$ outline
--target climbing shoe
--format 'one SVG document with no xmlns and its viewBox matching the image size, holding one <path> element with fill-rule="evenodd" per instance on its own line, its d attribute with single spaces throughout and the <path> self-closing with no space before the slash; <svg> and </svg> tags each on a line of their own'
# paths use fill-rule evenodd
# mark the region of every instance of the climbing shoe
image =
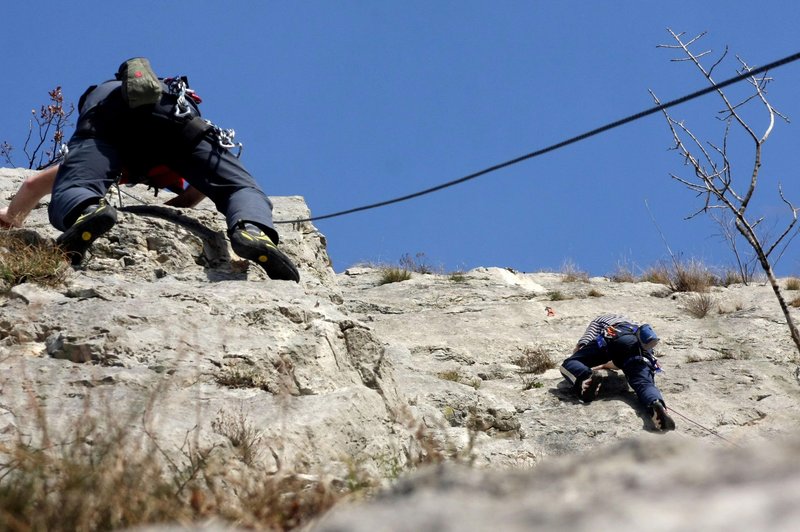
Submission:
<svg viewBox="0 0 800 532">
<path fill-rule="evenodd" d="M 602 383 L 602 379 L 596 372 L 592 372 L 591 376 L 590 376 L 579 383 L 579 399 L 584 403 L 589 403 L 597 397 Z"/>
<path fill-rule="evenodd" d="M 117 221 L 117 213 L 115 208 L 102 201 L 100 203 L 87 207 L 72 225 L 56 239 L 56 243 L 62 248 L 73 265 L 81 264 L 86 252 L 97 238 L 111 229 Z"/>
<path fill-rule="evenodd" d="M 666 409 L 663 403 L 659 401 L 656 401 L 651 404 L 649 408 L 652 420 L 656 429 L 660 431 L 668 431 L 675 430 L 676 425 L 673 419 L 667 414 Z"/>
<path fill-rule="evenodd" d="M 231 245 L 234 252 L 241 257 L 253 261 L 262 267 L 271 279 L 280 280 L 288 280 L 299 282 L 299 272 L 287 255 L 280 251 L 270 238 L 259 228 L 252 224 L 246 223 L 238 225 L 230 236 Z"/>
</svg>

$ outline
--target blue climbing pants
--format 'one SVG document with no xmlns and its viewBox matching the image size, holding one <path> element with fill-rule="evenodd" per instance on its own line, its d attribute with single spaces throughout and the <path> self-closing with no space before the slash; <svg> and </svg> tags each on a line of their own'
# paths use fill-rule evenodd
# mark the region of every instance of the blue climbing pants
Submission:
<svg viewBox="0 0 800 532">
<path fill-rule="evenodd" d="M 610 343 L 606 346 L 601 348 L 594 342 L 584 346 L 562 363 L 561 372 L 573 385 L 577 391 L 584 380 L 591 376 L 592 372 L 591 368 L 613 361 L 616 366 L 622 370 L 629 384 L 637 396 L 638 401 L 643 407 L 647 407 L 655 401 L 663 401 L 663 396 L 655 385 L 654 376 L 654 370 L 647 361 L 639 354 L 638 341 L 633 337 L 624 337 Z"/>
</svg>

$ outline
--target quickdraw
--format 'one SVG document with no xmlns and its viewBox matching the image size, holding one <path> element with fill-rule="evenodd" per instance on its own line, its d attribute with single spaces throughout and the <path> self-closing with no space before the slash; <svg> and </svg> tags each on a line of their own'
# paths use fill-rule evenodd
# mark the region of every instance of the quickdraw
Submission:
<svg viewBox="0 0 800 532">
<path fill-rule="evenodd" d="M 185 77 L 177 76 L 170 78 L 163 79 L 169 90 L 170 94 L 175 95 L 177 99 L 173 115 L 180 120 L 184 120 L 191 117 L 192 108 L 186 96 L 199 103 L 201 100 L 193 90 L 189 88 Z M 243 143 L 234 141 L 235 135 L 235 129 L 224 129 L 218 126 L 209 120 L 203 119 L 211 128 L 211 133 L 215 138 L 218 145 L 221 148 L 230 150 L 234 148 L 238 148 L 235 158 L 240 158 L 243 150 Z"/>
</svg>

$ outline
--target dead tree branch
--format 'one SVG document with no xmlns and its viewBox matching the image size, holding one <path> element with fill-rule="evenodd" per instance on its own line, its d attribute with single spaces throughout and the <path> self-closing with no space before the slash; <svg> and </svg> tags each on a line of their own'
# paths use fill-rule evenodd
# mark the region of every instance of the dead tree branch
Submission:
<svg viewBox="0 0 800 532">
<path fill-rule="evenodd" d="M 786 198 L 779 184 L 778 191 L 782 202 L 789 208 L 790 220 L 785 229 L 772 241 L 766 234 L 758 234 L 757 229 L 763 218 L 753 218 L 747 211 L 757 189 L 762 162 L 762 147 L 774 130 L 776 119 L 789 120 L 770 104 L 766 96 L 766 87 L 773 79 L 765 74 L 760 77 L 749 77 L 748 82 L 752 92 L 735 104 L 721 88 L 715 89 L 725 108 L 720 113 L 725 124 L 721 146 L 701 141 L 684 122 L 674 119 L 665 108 L 662 112 L 672 135 L 673 146 L 694 175 L 690 178 L 670 174 L 672 178 L 704 199 L 703 207 L 689 217 L 721 210 L 728 214 L 720 217 L 711 216 L 721 226 L 723 235 L 734 254 L 743 279 L 750 277 L 752 271 L 748 264 L 757 261 L 766 275 L 785 317 L 792 338 L 800 354 L 800 333 L 794 322 L 773 270 L 773 263 L 780 259 L 791 241 L 797 236 L 798 209 Z M 680 51 L 680 60 L 693 64 L 711 86 L 717 87 L 711 73 L 721 65 L 728 52 L 727 48 L 708 70 L 700 60 L 711 53 L 707 50 L 696 54 L 692 49 L 706 33 L 685 41 L 683 34 L 668 30 L 676 44 L 662 45 L 658 47 Z M 734 172 L 728 156 L 730 132 L 734 126 L 743 131 L 752 143 L 752 164 L 744 172 L 746 176 L 739 191 L 734 186 Z M 760 134 L 742 116 L 743 109 L 758 102 L 766 117 L 766 124 Z M 742 260 L 731 225 L 753 250 L 754 258 Z M 747 73 L 753 69 L 738 56 L 739 66 L 738 73 Z M 649 91 L 657 105 L 661 104 L 654 92 Z M 771 256 L 780 249 L 776 257 Z"/>
</svg>

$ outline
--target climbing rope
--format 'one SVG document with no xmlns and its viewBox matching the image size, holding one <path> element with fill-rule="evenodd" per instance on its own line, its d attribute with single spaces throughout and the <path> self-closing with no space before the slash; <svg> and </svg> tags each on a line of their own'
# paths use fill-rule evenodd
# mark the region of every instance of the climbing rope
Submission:
<svg viewBox="0 0 800 532">
<path fill-rule="evenodd" d="M 274 222 L 282 224 L 306 222 L 322 220 L 377 208 L 409 200 L 451 187 L 524 161 L 570 145 L 672 107 L 689 101 L 739 82 L 768 70 L 777 68 L 800 59 L 799 52 L 757 68 L 750 69 L 732 78 L 662 104 L 653 107 L 541 149 L 489 167 L 457 179 L 413 193 L 387 200 L 323 215 L 300 219 Z"/>
<path fill-rule="evenodd" d="M 673 408 L 667 406 L 666 409 L 685 420 L 695 425 L 717 437 L 726 442 L 736 447 L 740 447 L 738 444 L 724 437 L 716 431 L 712 429 L 708 428 L 677 411 Z"/>
</svg>

